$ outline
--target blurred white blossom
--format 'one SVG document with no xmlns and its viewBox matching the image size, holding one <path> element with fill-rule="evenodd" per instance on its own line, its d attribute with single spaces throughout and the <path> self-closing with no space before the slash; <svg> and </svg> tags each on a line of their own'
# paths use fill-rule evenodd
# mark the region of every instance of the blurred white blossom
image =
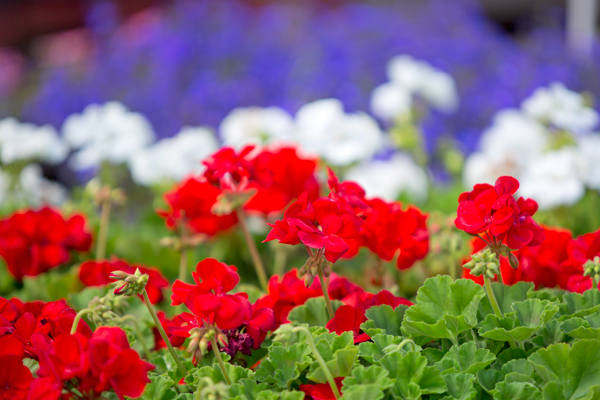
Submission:
<svg viewBox="0 0 600 400">
<path fill-rule="evenodd" d="M 42 173 L 42 168 L 36 164 L 31 164 L 23 168 L 19 177 L 20 186 L 27 203 L 34 205 L 42 205 L 47 204 L 56 205 L 60 205 L 66 201 L 68 197 L 68 189 L 60 183 L 51 181 L 45 178 Z"/>
<path fill-rule="evenodd" d="M 266 108 L 254 107 L 248 108 L 238 108 L 233 110 L 224 118 L 219 127 L 220 134 L 224 144 L 236 147 L 241 147 L 247 144 L 258 144 L 274 142 L 284 142 L 290 140 L 293 129 L 293 121 L 291 116 L 284 110 L 278 107 L 268 107 Z"/>
<path fill-rule="evenodd" d="M 51 125 L 39 126 L 28 123 L 22 123 L 13 118 L 7 118 L 0 121 L 0 151 L 2 164 L 10 164 L 16 161 L 39 161 L 51 164 L 57 164 L 63 161 L 66 157 L 69 150 L 68 146 L 58 135 L 57 131 Z"/>
<path fill-rule="evenodd" d="M 536 200 L 540 209 L 547 209 L 561 205 L 570 205 L 575 203 L 585 194 L 585 184 L 581 178 L 582 164 L 579 154 L 576 149 L 570 147 L 546 153 L 534 159 L 526 168 L 520 179 L 519 195 Z"/>
<path fill-rule="evenodd" d="M 583 179 L 586 185 L 591 188 L 600 191 L 600 134 L 596 133 L 596 134 L 584 136 L 578 139 L 578 148 L 580 157 L 583 164 L 583 174 L 582 172 Z"/>
<path fill-rule="evenodd" d="M 542 87 L 535 90 L 533 94 L 522 102 L 521 107 L 524 112 L 541 121 L 549 124 L 557 128 L 569 131 L 573 133 L 581 133 L 589 132 L 597 126 L 599 121 L 599 117 L 597 112 L 586 104 L 585 99 L 582 95 L 566 88 L 562 83 L 554 82 L 548 87 Z"/>
<path fill-rule="evenodd" d="M 178 134 L 171 138 L 162 139 L 151 146 L 141 150 L 130 158 L 129 165 L 133 180 L 138 184 L 147 186 L 168 181 L 180 181 L 191 174 L 201 173 L 204 168 L 201 162 L 219 148 L 218 142 L 212 131 L 206 128 L 198 127 L 184 127 Z"/>
<path fill-rule="evenodd" d="M 381 148 L 383 141 L 383 134 L 375 120 L 366 114 L 361 112 L 349 114 L 345 113 L 341 102 L 336 99 L 322 99 L 307 104 L 300 108 L 296 116 L 296 129 L 293 141 L 299 143 L 302 149 L 307 152 L 318 155 L 327 162 L 336 166 L 343 166 L 369 159 Z"/>
<path fill-rule="evenodd" d="M 374 115 L 384 120 L 392 120 L 411 110 L 413 96 L 417 96 L 434 108 L 444 112 L 452 112 L 457 109 L 459 101 L 458 93 L 455 82 L 451 75 L 436 69 L 426 62 L 416 60 L 406 54 L 392 58 L 388 63 L 386 72 L 390 81 L 379 86 L 373 91 L 371 99 L 371 109 Z"/>
<path fill-rule="evenodd" d="M 86 107 L 81 114 L 72 114 L 65 121 L 62 128 L 63 136 L 73 148 L 79 149 L 70 159 L 71 166 L 76 170 L 80 170 L 98 166 L 101 162 L 106 161 L 114 164 L 127 162 L 131 156 L 154 141 L 155 135 L 151 124 L 142 114 L 129 111 L 123 104 L 116 102 L 109 102 L 101 105 L 93 104 Z"/>
<path fill-rule="evenodd" d="M 396 153 L 388 160 L 375 160 L 365 164 L 361 164 L 352 168 L 346 173 L 345 178 L 358 183 L 365 189 L 366 193 L 369 197 L 378 197 L 390 201 L 398 199 L 399 195 L 405 192 L 412 198 L 420 200 L 426 199 L 428 190 L 428 180 L 426 172 L 414 162 L 409 155 L 402 153 Z"/>
</svg>

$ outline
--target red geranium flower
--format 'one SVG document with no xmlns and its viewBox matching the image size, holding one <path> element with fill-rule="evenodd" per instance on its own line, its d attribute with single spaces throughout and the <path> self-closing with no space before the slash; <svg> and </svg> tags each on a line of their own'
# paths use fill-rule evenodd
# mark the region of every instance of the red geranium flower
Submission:
<svg viewBox="0 0 600 400">
<path fill-rule="evenodd" d="M 85 220 L 83 216 L 76 215 L 66 219 L 56 211 L 46 207 L 38 211 L 29 210 L 24 212 L 18 212 L 5 219 L 0 221 L 0 256 L 5 260 L 9 271 L 20 282 L 24 276 L 34 276 L 68 262 L 70 258 L 69 251 L 74 250 L 83 252 L 89 250 L 92 239 L 91 235 L 85 229 Z"/>
<path fill-rule="evenodd" d="M 532 217 L 537 210 L 537 203 L 533 200 L 520 198 L 516 201 L 513 195 L 519 187 L 518 181 L 514 178 L 507 176 L 502 176 L 496 181 L 495 186 L 484 184 L 477 184 L 472 191 L 461 194 L 459 198 L 458 215 L 455 221 L 456 227 L 472 235 L 480 234 L 484 232 L 513 249 L 519 249 L 525 246 L 536 246 L 542 243 L 544 239 L 544 230 L 536 224 Z"/>
<path fill-rule="evenodd" d="M 575 271 L 569 279 L 568 286 L 568 290 L 581 293 L 592 288 L 592 279 L 588 276 L 583 276 L 583 264 L 589 260 L 593 260 L 596 256 L 600 256 L 600 230 L 591 233 L 585 234 L 570 242 L 569 245 L 568 252 L 573 264 Z"/>
<path fill-rule="evenodd" d="M 8 355 L 0 356 L 0 398 L 8 400 L 26 400 L 33 379 L 30 370 L 25 366 L 24 366 L 20 356 Z"/>
<path fill-rule="evenodd" d="M 220 232 L 228 229 L 237 223 L 237 218 L 235 213 L 219 216 L 214 214 L 211 210 L 222 190 L 210 184 L 205 178 L 189 178 L 181 184 L 176 187 L 165 195 L 165 201 L 171 208 L 165 211 L 159 210 L 158 214 L 166 219 L 166 225 L 171 229 L 179 229 L 179 226 L 184 220 L 193 231 L 193 232 L 213 236 Z"/>
<path fill-rule="evenodd" d="M 109 278 L 110 273 L 116 271 L 123 271 L 130 274 L 134 273 L 138 268 L 142 274 L 147 274 L 149 277 L 146 287 L 150 301 L 154 304 L 161 302 L 163 299 L 163 289 L 169 286 L 169 282 L 158 269 L 138 264 L 134 264 L 130 265 L 126 262 L 113 257 L 110 261 L 87 261 L 81 264 L 79 271 L 79 279 L 87 286 L 102 286 L 110 284 L 114 281 Z"/>
<path fill-rule="evenodd" d="M 245 178 L 249 178 L 252 170 L 252 163 L 248 156 L 255 150 L 255 146 L 246 146 L 238 152 L 234 149 L 230 147 L 223 147 L 204 161 L 202 163 L 207 167 L 203 175 L 212 185 L 219 186 L 223 178 L 229 175 L 234 182 L 240 182 Z"/>
<path fill-rule="evenodd" d="M 186 323 L 185 319 L 180 315 L 176 315 L 173 319 L 168 319 L 163 311 L 159 311 L 157 315 L 162 326 L 167 334 L 169 340 L 174 347 L 179 347 L 183 345 L 186 337 L 176 336 L 172 334 L 172 328 L 179 328 L 185 325 Z M 153 334 L 155 341 L 155 350 L 159 350 L 163 348 L 167 348 L 166 344 L 162 338 L 159 331 L 156 327 L 153 327 Z"/>
</svg>

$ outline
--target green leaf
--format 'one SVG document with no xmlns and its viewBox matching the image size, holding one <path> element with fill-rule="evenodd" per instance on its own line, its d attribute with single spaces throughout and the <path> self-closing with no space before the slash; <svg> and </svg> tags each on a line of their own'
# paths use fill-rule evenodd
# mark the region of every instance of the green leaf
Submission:
<svg viewBox="0 0 600 400">
<path fill-rule="evenodd" d="M 564 303 L 560 304 L 560 309 L 557 315 L 557 318 L 562 321 L 574 317 L 583 317 L 600 311 L 600 291 L 595 289 L 590 289 L 582 294 L 571 292 L 565 293 L 563 299 Z"/>
<path fill-rule="evenodd" d="M 551 319 L 539 330 L 535 333 L 536 337 L 532 339 L 533 342 L 541 347 L 548 347 L 549 345 L 564 342 L 565 335 L 561 328 L 562 323 L 555 319 Z"/>
<path fill-rule="evenodd" d="M 388 305 L 382 305 L 380 306 L 374 306 L 368 309 L 365 314 L 368 320 L 361 325 L 361 330 L 370 336 L 373 336 L 379 333 L 382 333 L 395 336 L 400 336 L 401 334 L 400 328 L 406 311 L 409 307 L 401 304 L 394 309 Z"/>
<path fill-rule="evenodd" d="M 364 342 L 359 344 L 359 356 L 371 364 L 379 364 L 379 360 L 386 354 L 392 351 L 396 351 L 398 345 L 403 341 L 404 337 L 393 336 L 382 334 L 377 334 L 371 337 L 372 342 Z"/>
<path fill-rule="evenodd" d="M 544 387 L 542 391 L 543 399 L 546 400 L 566 400 L 563 394 L 563 388 L 561 384 L 556 381 L 549 381 Z"/>
<path fill-rule="evenodd" d="M 270 385 L 266 383 L 262 383 L 258 384 L 255 380 L 251 379 L 242 379 L 237 383 L 235 383 L 229 386 L 229 395 L 235 398 L 236 396 L 241 400 L 256 400 L 260 392 L 270 389 Z"/>
<path fill-rule="evenodd" d="M 383 391 L 393 386 L 394 381 L 388 378 L 389 372 L 382 367 L 373 365 L 365 369 L 365 366 L 358 366 L 353 369 L 351 376 L 346 377 L 343 381 L 342 393 L 343 393 L 342 399 L 346 399 L 359 400 L 382 399 L 384 395 Z"/>
<path fill-rule="evenodd" d="M 514 359 L 509 361 L 502 366 L 500 371 L 505 375 L 513 372 L 528 375 L 533 375 L 535 371 L 529 362 L 525 359 Z"/>
<path fill-rule="evenodd" d="M 411 335 L 420 335 L 439 339 L 443 338 L 455 340 L 459 333 L 473 327 L 477 324 L 477 311 L 480 301 L 485 295 L 483 288 L 471 280 L 461 279 L 453 281 L 451 277 L 442 275 L 427 279 L 417 293 L 416 305 L 410 307 L 406 310 L 402 328 Z"/>
<path fill-rule="evenodd" d="M 439 362 L 443 358 L 444 354 L 443 350 L 432 348 L 426 348 L 420 353 L 427 358 L 427 365 L 432 366 Z"/>
<path fill-rule="evenodd" d="M 584 318 L 575 317 L 562 322 L 561 329 L 568 335 L 577 339 L 600 339 L 600 313 L 596 313 L 583 317 Z"/>
<path fill-rule="evenodd" d="M 468 342 L 459 346 L 455 345 L 451 347 L 449 351 L 445 354 L 440 362 L 436 364 L 443 374 L 463 372 L 474 374 L 478 371 L 485 368 L 493 362 L 496 358 L 488 349 L 477 349 L 477 348 L 474 342 Z"/>
<path fill-rule="evenodd" d="M 462 372 L 460 373 L 450 373 L 443 376 L 446 383 L 448 395 L 444 396 L 439 400 L 450 400 L 454 399 L 463 400 L 474 400 L 477 395 L 477 391 L 474 386 L 475 376 L 471 374 Z M 437 398 L 432 396 L 432 399 Z"/>
<path fill-rule="evenodd" d="M 511 286 L 502 284 L 497 282 L 492 282 L 492 288 L 495 296 L 501 310 L 505 314 L 513 311 L 511 307 L 513 303 L 520 302 L 528 299 L 533 292 L 534 294 L 534 284 L 529 282 L 518 282 Z M 494 314 L 494 311 L 489 300 L 486 296 L 480 303 L 478 312 L 480 321 L 490 314 Z"/>
<path fill-rule="evenodd" d="M 508 348 L 497 355 L 496 360 L 492 365 L 492 368 L 500 370 L 503 365 L 512 360 L 519 359 L 527 359 L 527 353 L 523 349 L 517 348 Z"/>
<path fill-rule="evenodd" d="M 491 393 L 495 388 L 498 383 L 504 379 L 504 375 L 498 370 L 494 369 L 489 369 L 483 370 L 478 371 L 477 375 L 478 381 L 480 385 L 486 392 Z"/>
<path fill-rule="evenodd" d="M 393 395 L 402 399 L 410 399 L 417 398 L 422 394 L 443 393 L 446 389 L 446 384 L 441 373 L 438 368 L 427 366 L 427 359 L 414 350 L 403 355 L 396 351 L 385 356 L 380 360 L 381 366 L 390 372 L 390 378 L 396 379 L 396 383 L 391 390 Z"/>
<path fill-rule="evenodd" d="M 215 384 L 221 382 L 227 383 L 218 364 L 211 366 L 206 366 L 195 369 L 186 379 L 186 383 L 190 384 L 194 387 L 197 387 L 202 379 L 206 377 L 210 378 Z M 231 379 L 231 383 L 236 383 L 241 380 L 246 378 L 253 377 L 254 373 L 249 369 L 233 365 L 229 363 L 225 363 L 225 368 L 230 379 Z"/>
<path fill-rule="evenodd" d="M 323 297 L 316 297 L 307 300 L 305 304 L 294 308 L 289 312 L 288 319 L 291 322 L 295 322 L 301 324 L 307 324 L 310 326 L 318 326 L 325 327 L 329 320 L 325 301 Z M 334 312 L 343 304 L 339 301 L 333 299 L 332 304 Z"/>
<path fill-rule="evenodd" d="M 509 383 L 501 382 L 497 384 L 493 394 L 493 399 L 498 400 L 537 400 L 541 398 L 541 393 L 539 389 L 530 383 L 524 382 L 513 382 Z"/>
<path fill-rule="evenodd" d="M 345 377 L 349 375 L 357 359 L 358 351 L 358 347 L 342 349 L 335 352 L 330 360 L 326 362 L 327 367 L 333 376 L 334 378 L 341 377 Z M 311 365 L 311 370 L 307 376 L 308 379 L 319 383 L 326 383 L 327 379 L 325 373 L 319 364 L 316 362 Z"/>
<path fill-rule="evenodd" d="M 541 349 L 531 355 L 528 359 L 541 379 L 545 382 L 556 381 L 563 386 L 563 394 L 566 399 L 578 399 L 583 398 L 589 393 L 592 388 L 600 383 L 600 340 L 578 340 L 570 347 L 566 344 L 560 344 L 552 345 L 545 349 Z"/>
<path fill-rule="evenodd" d="M 262 361 L 259 367 L 256 371 L 255 376 L 258 381 L 274 384 L 278 389 L 286 389 L 290 383 L 299 377 L 301 372 L 307 368 L 314 361 L 308 356 L 312 353 L 310 347 L 305 343 L 296 343 L 288 347 L 278 345 L 270 348 L 267 358 Z"/>
<path fill-rule="evenodd" d="M 494 314 L 489 314 L 480 325 L 479 334 L 481 336 L 495 340 L 504 341 L 514 340 L 519 342 L 531 338 L 532 334 L 546 324 L 558 310 L 558 306 L 546 300 L 532 299 L 528 299 L 524 301 L 515 303 L 511 306 L 514 312 L 506 314 L 504 318 L 500 318 Z"/>
<path fill-rule="evenodd" d="M 374 385 L 361 385 L 357 386 L 352 386 L 347 389 L 343 393 L 341 400 L 380 400 L 384 398 L 384 393 L 381 389 Z"/>
<path fill-rule="evenodd" d="M 169 376 L 165 374 L 161 375 L 157 375 L 152 373 L 149 376 L 151 382 L 147 384 L 143 393 L 140 399 L 143 400 L 174 400 L 177 396 L 177 392 L 172 388 L 175 383 Z"/>
</svg>

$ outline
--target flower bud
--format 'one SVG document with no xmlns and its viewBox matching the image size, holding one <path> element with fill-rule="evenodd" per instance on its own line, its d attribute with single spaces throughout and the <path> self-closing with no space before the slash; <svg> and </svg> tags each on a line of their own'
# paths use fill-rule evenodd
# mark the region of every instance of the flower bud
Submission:
<svg viewBox="0 0 600 400">
<path fill-rule="evenodd" d="M 591 277 L 594 283 L 600 282 L 600 256 L 594 256 L 593 260 L 589 260 L 584 263 L 583 267 L 584 271 L 583 275 Z"/>
<path fill-rule="evenodd" d="M 471 275 L 476 276 L 481 276 L 483 275 L 488 278 L 493 279 L 499 272 L 499 261 L 496 257 L 495 253 L 491 252 L 490 248 L 486 248 L 478 253 L 472 255 L 471 261 L 470 261 L 463 265 L 463 268 L 470 269 Z"/>
<path fill-rule="evenodd" d="M 131 296 L 137 294 L 142 294 L 148 281 L 149 277 L 147 274 L 142 274 L 139 268 L 132 274 L 128 274 L 122 271 L 114 271 L 109 277 L 109 278 L 118 280 L 112 284 L 115 285 L 114 295 Z"/>
<path fill-rule="evenodd" d="M 307 271 L 303 278 L 306 287 L 310 287 L 313 284 L 314 280 L 314 275 L 309 271 Z"/>
<path fill-rule="evenodd" d="M 274 334 L 273 339 L 274 342 L 281 342 L 286 343 L 295 341 L 296 335 L 293 331 L 293 325 L 288 323 L 287 324 L 283 324 L 276 330 L 272 333 Z"/>
<path fill-rule="evenodd" d="M 511 267 L 516 270 L 519 266 L 519 261 L 515 254 L 514 254 L 511 252 L 509 252 L 508 255 L 509 262 Z"/>
</svg>

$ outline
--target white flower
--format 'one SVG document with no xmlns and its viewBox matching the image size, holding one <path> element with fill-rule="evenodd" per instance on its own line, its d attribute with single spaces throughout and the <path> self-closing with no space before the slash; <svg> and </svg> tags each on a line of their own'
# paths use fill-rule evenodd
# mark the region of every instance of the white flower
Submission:
<svg viewBox="0 0 600 400">
<path fill-rule="evenodd" d="M 316 154 L 332 165 L 341 166 L 348 165 L 352 163 L 369 159 L 382 147 L 383 134 L 374 119 L 362 112 L 351 114 L 346 114 L 340 101 L 336 99 L 324 99 L 312 102 L 301 107 L 296 116 L 296 131 L 294 139 L 301 145 L 302 149 L 310 153 Z"/>
<path fill-rule="evenodd" d="M 150 123 L 142 114 L 129 111 L 123 104 L 116 102 L 109 102 L 102 105 L 92 104 L 86 107 L 81 114 L 73 114 L 68 117 L 62 127 L 63 135 L 73 148 L 81 149 L 72 156 L 70 161 L 73 168 L 77 170 L 85 169 L 97 166 L 104 161 L 115 164 L 125 162 L 134 154 L 154 141 L 155 135 Z"/>
<path fill-rule="evenodd" d="M 423 200 L 427 197 L 428 183 L 427 174 L 422 168 L 415 164 L 411 157 L 402 153 L 398 153 L 388 160 L 375 160 L 367 164 L 361 164 L 349 170 L 345 176 L 346 180 L 355 181 L 363 187 L 369 197 L 378 197 L 390 201 L 398 199 L 399 195 L 404 192 L 408 193 L 411 197 L 419 200 Z"/>
<path fill-rule="evenodd" d="M 463 173 L 464 186 L 471 188 L 478 183 L 488 183 L 493 184 L 498 177 L 505 175 L 515 176 L 518 180 L 532 158 L 539 156 L 547 146 L 547 134 L 545 129 L 540 123 L 516 110 L 502 110 L 495 116 L 493 125 L 484 132 L 480 139 L 480 151 L 470 155 L 466 161 Z"/>
<path fill-rule="evenodd" d="M 600 190 L 600 134 L 596 134 L 592 135 L 587 135 L 578 139 L 579 152 L 583 165 L 583 172 L 582 177 L 587 186 L 596 190 Z"/>
<path fill-rule="evenodd" d="M 162 139 L 151 146 L 141 150 L 130 158 L 129 165 L 133 180 L 140 185 L 150 185 L 167 181 L 180 181 L 192 174 L 201 173 L 204 169 L 201 162 L 219 148 L 218 142 L 214 135 L 209 129 L 200 127 L 184 127 L 178 134 L 171 138 Z"/>
<path fill-rule="evenodd" d="M 453 78 L 447 73 L 437 70 L 427 63 L 422 61 L 418 61 L 407 55 L 393 57 L 388 63 L 387 71 L 389 82 L 379 86 L 373 91 L 371 99 L 371 111 L 378 117 L 385 120 L 393 120 L 411 109 L 413 96 L 417 96 L 433 107 L 445 112 L 452 112 L 457 109 L 459 100 L 457 89 Z"/>
<path fill-rule="evenodd" d="M 585 185 L 580 176 L 582 167 L 579 155 L 575 148 L 563 148 L 557 151 L 548 152 L 530 163 L 520 180 L 519 195 L 536 200 L 540 209 L 547 209 L 561 205 L 570 205 L 575 203 L 585 194 Z"/>
<path fill-rule="evenodd" d="M 412 97 L 411 92 L 406 89 L 401 85 L 392 82 L 388 82 L 377 87 L 373 90 L 371 100 L 371 108 L 373 115 L 383 120 L 390 121 L 409 112 L 412 106 Z"/>
<path fill-rule="evenodd" d="M 57 164 L 63 161 L 66 157 L 69 151 L 68 146 L 58 135 L 57 131 L 51 125 L 39 126 L 28 123 L 21 123 L 13 118 L 7 118 L 0 121 L 0 150 L 2 163 L 9 164 L 19 160 L 30 161 L 39 161 L 51 164 Z"/>
<path fill-rule="evenodd" d="M 544 123 L 548 123 L 558 128 L 576 133 L 589 132 L 597 126 L 599 121 L 598 113 L 590 107 L 586 106 L 584 97 L 578 93 L 568 90 L 562 83 L 554 82 L 548 87 L 544 87 L 536 89 L 533 94 L 522 102 L 521 107 L 528 114 Z"/>
<path fill-rule="evenodd" d="M 28 203 L 36 206 L 45 204 L 60 205 L 66 201 L 68 197 L 68 190 L 62 184 L 48 180 L 43 176 L 41 167 L 36 164 L 30 164 L 23 169 L 19 177 L 20 185 L 24 195 Z"/>
<path fill-rule="evenodd" d="M 223 120 L 220 125 L 219 130 L 224 144 L 239 147 L 248 144 L 260 144 L 270 142 L 279 142 L 289 140 L 293 129 L 293 124 L 292 117 L 283 109 L 276 107 L 261 108 L 259 107 L 253 107 L 249 108 L 240 108 L 232 110 Z"/>
</svg>

